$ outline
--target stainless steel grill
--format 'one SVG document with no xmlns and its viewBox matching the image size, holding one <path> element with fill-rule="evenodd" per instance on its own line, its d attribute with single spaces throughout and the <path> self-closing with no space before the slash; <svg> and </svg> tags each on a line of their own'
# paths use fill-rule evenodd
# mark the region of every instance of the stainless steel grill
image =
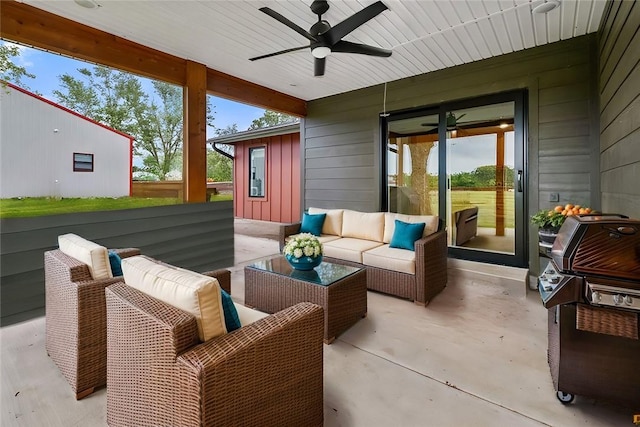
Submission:
<svg viewBox="0 0 640 427">
<path fill-rule="evenodd" d="M 621 215 L 589 215 L 568 217 L 560 230 L 550 252 L 551 261 L 538 279 L 538 287 L 543 304 L 548 310 L 548 330 L 549 338 L 548 361 L 558 399 L 565 404 L 571 402 L 575 394 L 638 405 L 640 401 L 640 320 L 640 221 L 627 218 Z"/>
</svg>

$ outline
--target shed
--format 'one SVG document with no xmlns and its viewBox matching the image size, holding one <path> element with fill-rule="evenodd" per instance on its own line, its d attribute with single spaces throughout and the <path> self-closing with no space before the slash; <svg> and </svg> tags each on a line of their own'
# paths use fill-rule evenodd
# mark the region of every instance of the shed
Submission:
<svg viewBox="0 0 640 427">
<path fill-rule="evenodd" d="M 60 105 L 10 83 L 4 83 L 0 90 L 0 198 L 27 197 L 121 197 L 131 195 L 133 137 L 111 128 Z"/>
<path fill-rule="evenodd" d="M 296 122 L 212 138 L 207 140 L 215 149 L 217 144 L 230 144 L 235 146 L 235 154 L 233 162 L 234 217 L 277 222 L 292 222 L 299 221 L 301 217 L 300 134 L 300 123 Z"/>
</svg>

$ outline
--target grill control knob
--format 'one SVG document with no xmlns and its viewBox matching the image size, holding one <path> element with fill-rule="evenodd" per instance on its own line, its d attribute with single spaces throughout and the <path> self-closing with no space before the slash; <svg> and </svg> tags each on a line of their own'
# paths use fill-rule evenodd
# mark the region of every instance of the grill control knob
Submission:
<svg viewBox="0 0 640 427">
<path fill-rule="evenodd" d="M 625 296 L 624 297 L 624 303 L 629 306 L 631 306 L 633 304 L 633 300 L 631 296 L 627 295 Z"/>
<path fill-rule="evenodd" d="M 623 296 L 619 294 L 617 294 L 613 296 L 613 301 L 615 305 L 621 305 L 623 302 Z"/>
<path fill-rule="evenodd" d="M 599 303 L 601 300 L 601 295 L 598 291 L 594 291 L 591 296 L 593 304 L 594 303 Z"/>
<path fill-rule="evenodd" d="M 560 278 L 556 276 L 552 276 L 554 277 L 549 278 L 549 282 L 552 284 L 556 284 L 559 283 L 560 279 Z"/>
</svg>

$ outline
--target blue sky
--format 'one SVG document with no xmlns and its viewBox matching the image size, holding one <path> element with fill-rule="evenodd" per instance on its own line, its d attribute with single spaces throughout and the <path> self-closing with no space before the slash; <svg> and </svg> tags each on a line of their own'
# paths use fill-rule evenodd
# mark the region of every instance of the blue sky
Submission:
<svg viewBox="0 0 640 427">
<path fill-rule="evenodd" d="M 35 79 L 23 78 L 21 82 L 33 91 L 52 101 L 58 102 L 52 92 L 60 89 L 60 82 L 58 77 L 64 74 L 69 74 L 73 76 L 80 76 L 76 69 L 83 68 L 92 68 L 93 64 L 73 59 L 60 55 L 36 49 L 21 46 L 21 55 L 11 59 L 17 64 L 25 67 L 28 72 L 35 75 Z M 239 131 L 246 130 L 253 120 L 263 115 L 264 109 L 216 97 L 211 96 L 215 114 L 214 125 L 220 129 L 236 123 Z M 149 79 L 141 78 L 145 87 L 149 88 L 148 94 L 152 97 L 152 88 Z M 214 129 L 208 127 L 207 138 L 215 136 Z"/>
</svg>

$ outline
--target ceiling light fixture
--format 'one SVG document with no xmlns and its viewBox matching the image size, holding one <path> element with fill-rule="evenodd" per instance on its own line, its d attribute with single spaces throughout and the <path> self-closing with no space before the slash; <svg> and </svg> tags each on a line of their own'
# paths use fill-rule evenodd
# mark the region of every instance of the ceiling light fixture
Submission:
<svg viewBox="0 0 640 427">
<path fill-rule="evenodd" d="M 76 4 L 84 8 L 91 9 L 96 8 L 101 6 L 94 0 L 74 0 Z"/>
<path fill-rule="evenodd" d="M 314 57 L 320 59 L 325 58 L 331 53 L 331 49 L 329 47 L 323 46 L 319 46 L 314 48 L 313 48 L 311 52 L 313 56 Z"/>
<path fill-rule="evenodd" d="M 545 14 L 555 9 L 560 6 L 560 2 L 557 0 L 545 0 L 545 1 L 539 4 L 533 8 L 533 13 Z"/>
</svg>

